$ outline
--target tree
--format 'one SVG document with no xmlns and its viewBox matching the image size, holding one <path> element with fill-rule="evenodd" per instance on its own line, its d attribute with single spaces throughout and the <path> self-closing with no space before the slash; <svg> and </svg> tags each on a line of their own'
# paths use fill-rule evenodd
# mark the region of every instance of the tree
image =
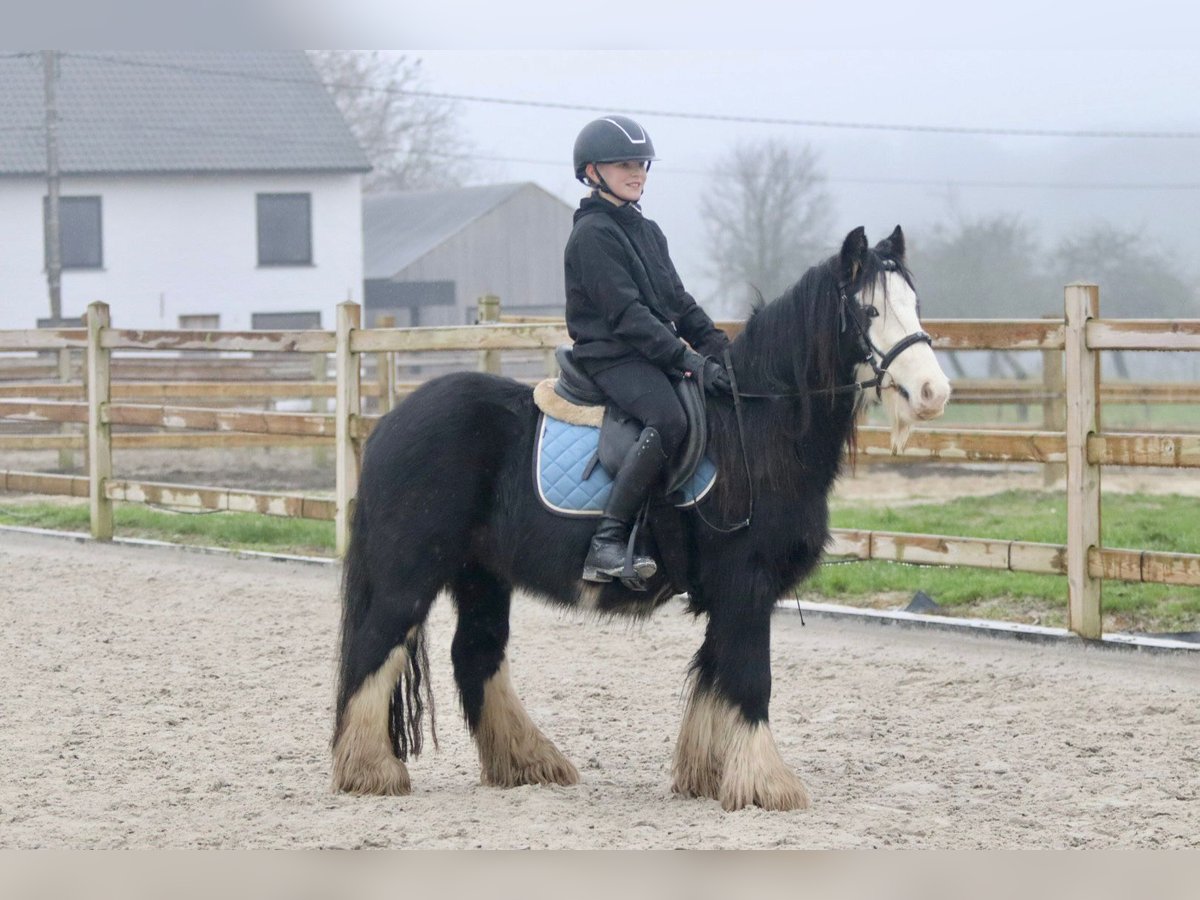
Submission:
<svg viewBox="0 0 1200 900">
<path fill-rule="evenodd" d="M 1193 318 L 1200 312 L 1195 294 L 1166 255 L 1147 246 L 1145 238 L 1137 232 L 1120 230 L 1107 222 L 1060 243 L 1051 261 L 1051 267 L 1063 285 L 1071 281 L 1087 281 L 1099 285 L 1101 292 L 1101 311 L 1104 315 L 1143 318 Z"/>
<path fill-rule="evenodd" d="M 1002 214 L 974 219 L 959 219 L 952 228 L 941 226 L 934 229 L 931 240 L 923 246 L 910 241 L 910 262 L 917 278 L 924 314 L 933 317 L 998 318 L 1036 317 L 1061 310 L 1061 292 L 1044 274 L 1041 263 L 1043 253 L 1030 226 L 1018 217 Z"/>
<path fill-rule="evenodd" d="M 374 169 L 364 178 L 364 190 L 371 192 L 440 188 L 462 185 L 472 174 L 473 168 L 466 156 L 468 148 L 457 120 L 457 106 L 451 101 L 429 96 L 420 59 L 387 56 L 377 51 L 313 51 L 309 57 Z"/>
<path fill-rule="evenodd" d="M 739 145 L 718 163 L 711 180 L 711 189 L 702 200 L 702 213 L 706 222 L 711 269 L 726 308 L 753 303 L 759 294 L 769 300 L 783 292 L 804 269 L 818 261 L 825 248 L 830 209 L 829 198 L 822 188 L 824 178 L 817 168 L 815 153 L 807 146 L 796 146 L 775 139 Z M 733 308 L 732 314 L 739 314 L 744 310 Z"/>
<path fill-rule="evenodd" d="M 1034 318 L 1062 309 L 1061 293 L 1046 277 L 1040 266 L 1043 254 L 1030 226 L 1018 217 L 1002 214 L 974 219 L 959 218 L 953 227 L 940 226 L 934 229 L 931 240 L 923 246 L 910 241 L 909 262 L 915 274 L 924 317 L 939 318 Z M 1028 377 L 1024 367 L 1013 352 L 1001 351 L 987 353 L 987 373 L 992 376 Z M 957 377 L 968 374 L 958 354 L 951 352 L 946 356 Z"/>
</svg>

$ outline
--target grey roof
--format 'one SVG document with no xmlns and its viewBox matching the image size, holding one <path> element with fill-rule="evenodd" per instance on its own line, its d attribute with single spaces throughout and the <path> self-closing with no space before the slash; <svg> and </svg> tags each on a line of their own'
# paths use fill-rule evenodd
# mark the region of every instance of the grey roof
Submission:
<svg viewBox="0 0 1200 900">
<path fill-rule="evenodd" d="M 58 86 L 60 168 L 64 174 L 193 173 L 307 171 L 367 171 L 370 165 L 303 51 L 63 51 Z M 46 172 L 44 82 L 41 53 L 0 55 L 0 175 L 40 175 Z"/>
<path fill-rule="evenodd" d="M 364 275 L 365 279 L 385 279 L 393 276 L 475 220 L 527 187 L 537 187 L 529 183 L 504 184 L 451 189 L 364 195 L 363 203 Z"/>
</svg>

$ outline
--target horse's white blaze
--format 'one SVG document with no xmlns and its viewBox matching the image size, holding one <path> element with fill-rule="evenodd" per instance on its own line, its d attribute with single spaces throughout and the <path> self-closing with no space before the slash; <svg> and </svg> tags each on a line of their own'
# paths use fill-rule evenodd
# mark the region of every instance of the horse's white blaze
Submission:
<svg viewBox="0 0 1200 900">
<path fill-rule="evenodd" d="M 892 446 L 897 452 L 903 448 L 915 422 L 936 418 L 942 414 L 951 392 L 949 380 L 940 366 L 931 347 L 924 343 L 917 343 L 905 349 L 891 362 L 885 376 L 884 407 L 892 427 Z M 917 312 L 917 297 L 912 288 L 898 272 L 887 272 L 885 290 L 877 284 L 864 289 L 861 299 L 864 304 L 874 306 L 880 314 L 870 321 L 870 335 L 877 348 L 885 353 L 908 335 L 923 330 Z M 893 385 L 897 389 L 887 390 L 888 385 Z"/>
<path fill-rule="evenodd" d="M 368 677 L 347 703 L 333 749 L 333 790 L 358 794 L 398 795 L 411 793 L 411 783 L 405 763 L 394 755 L 388 729 L 388 720 L 391 697 L 396 684 L 409 661 L 405 645 L 399 645 L 392 650 L 382 666 Z"/>
<path fill-rule="evenodd" d="M 692 692 L 680 731 L 673 768 L 675 791 L 686 796 L 704 796 L 718 800 L 727 811 L 752 805 L 771 810 L 803 809 L 809 806 L 811 800 L 803 783 L 781 758 L 767 722 L 751 724 L 729 703 L 710 692 L 696 689 Z"/>
<path fill-rule="evenodd" d="M 552 784 L 569 785 L 578 783 L 580 777 L 575 767 L 533 723 L 513 688 L 506 658 L 496 672 L 485 684 L 480 721 L 475 736 L 481 767 L 481 783 L 492 786 L 512 787 L 524 784 Z"/>
</svg>

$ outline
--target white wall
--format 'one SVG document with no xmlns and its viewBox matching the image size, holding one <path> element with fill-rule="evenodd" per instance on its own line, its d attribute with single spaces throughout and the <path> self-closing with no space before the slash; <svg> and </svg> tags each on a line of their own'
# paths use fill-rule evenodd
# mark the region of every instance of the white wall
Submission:
<svg viewBox="0 0 1200 900">
<path fill-rule="evenodd" d="M 138 176 L 106 178 L 64 178 L 62 194 L 102 196 L 103 269 L 64 271 L 62 280 L 63 316 L 81 316 L 90 302 L 100 299 L 110 304 L 114 325 L 124 328 L 176 328 L 179 315 L 219 313 L 222 330 L 249 329 L 251 312 L 322 311 L 322 328 L 333 329 L 335 304 L 348 299 L 362 302 L 362 258 L 361 176 L 353 175 Z M 33 328 L 36 318 L 50 315 L 42 242 L 44 179 L 0 179 L 0 329 Z M 300 267 L 257 267 L 256 194 L 262 192 L 311 192 L 313 265 Z"/>
<path fill-rule="evenodd" d="M 530 184 L 399 272 L 397 281 L 450 280 L 456 283 L 456 307 L 427 307 L 421 311 L 421 325 L 459 325 L 468 323 L 463 309 L 473 309 L 482 294 L 500 295 L 503 312 L 517 314 L 531 307 L 539 314 L 561 314 L 565 304 L 563 251 L 572 228 L 574 209 L 539 187 Z"/>
</svg>

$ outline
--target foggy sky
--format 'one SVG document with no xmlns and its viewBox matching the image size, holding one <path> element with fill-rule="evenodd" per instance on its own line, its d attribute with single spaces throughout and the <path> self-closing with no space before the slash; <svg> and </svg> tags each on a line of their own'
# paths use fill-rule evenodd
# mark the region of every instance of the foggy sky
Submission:
<svg viewBox="0 0 1200 900">
<path fill-rule="evenodd" d="M 1200 132 L 1200 62 L 1192 50 L 928 49 L 918 57 L 894 47 L 852 54 L 833 49 L 758 52 L 630 51 L 551 52 L 409 51 L 423 59 L 432 89 L 452 93 L 634 110 L 687 112 L 860 123 L 1024 129 Z M 1041 243 L 1053 247 L 1062 237 L 1105 220 L 1144 231 L 1193 275 L 1200 255 L 1200 139 L 1116 139 L 965 135 L 750 124 L 670 118 L 649 112 L 635 115 L 650 132 L 661 160 L 653 168 L 643 207 L 665 228 L 682 275 L 698 297 L 709 291 L 698 197 L 714 179 L 713 165 L 735 142 L 772 137 L 810 144 L 818 153 L 836 215 L 829 246 L 859 223 L 879 237 L 900 222 L 914 243 L 957 216 L 1015 214 L 1034 226 Z M 583 191 L 573 180 L 569 161 L 574 135 L 597 112 L 461 102 L 462 122 L 479 155 L 547 162 L 477 162 L 482 180 L 533 180 L 573 204 Z M 1105 188 L 1101 185 L 1186 185 L 1169 189 Z"/>
<path fill-rule="evenodd" d="M 1195 49 L 1200 15 L 1193 4 L 1155 0 L 1130 3 L 1015 0 L 986 5 L 908 0 L 792 3 L 755 0 L 581 4 L 512 0 L 502 4 L 440 4 L 407 0 L 226 0 L 203 6 L 204 32 L 178 25 L 184 4 L 157 5 L 162 15 L 114 17 L 81 0 L 48 0 L 12 20 L 41 17 L 59 30 L 72 22 L 96 43 L 172 46 L 223 34 L 227 44 L 261 43 L 264 33 L 299 47 L 379 48 L 424 59 L 431 89 L 451 93 L 598 107 L 589 111 L 461 102 L 463 128 L 477 155 L 536 162 L 476 161 L 479 182 L 534 181 L 574 205 L 583 190 L 573 180 L 569 162 L 573 138 L 583 124 L 603 112 L 637 109 L 868 123 L 986 128 L 1200 131 L 1200 56 Z M 651 133 L 662 161 L 654 167 L 643 206 L 665 229 L 685 281 L 702 300 L 712 286 L 707 278 L 699 198 L 710 183 L 712 164 L 738 141 L 774 137 L 813 145 L 825 173 L 835 215 L 829 245 L 860 223 L 875 237 L 902 223 L 914 247 L 956 216 L 1020 215 L 1048 249 L 1066 235 L 1103 222 L 1141 229 L 1191 277 L 1200 277 L 1200 140 L 1115 140 L 934 134 L 767 125 L 669 118 L 635 113 Z M 11 38 L 36 47 L 56 44 L 46 34 L 32 32 Z M 1103 189 L 1102 184 L 1180 185 L 1172 189 Z M 1016 185 L 1089 184 L 1076 190 Z M 144 7 L 150 0 L 111 0 L 117 5 Z"/>
</svg>

